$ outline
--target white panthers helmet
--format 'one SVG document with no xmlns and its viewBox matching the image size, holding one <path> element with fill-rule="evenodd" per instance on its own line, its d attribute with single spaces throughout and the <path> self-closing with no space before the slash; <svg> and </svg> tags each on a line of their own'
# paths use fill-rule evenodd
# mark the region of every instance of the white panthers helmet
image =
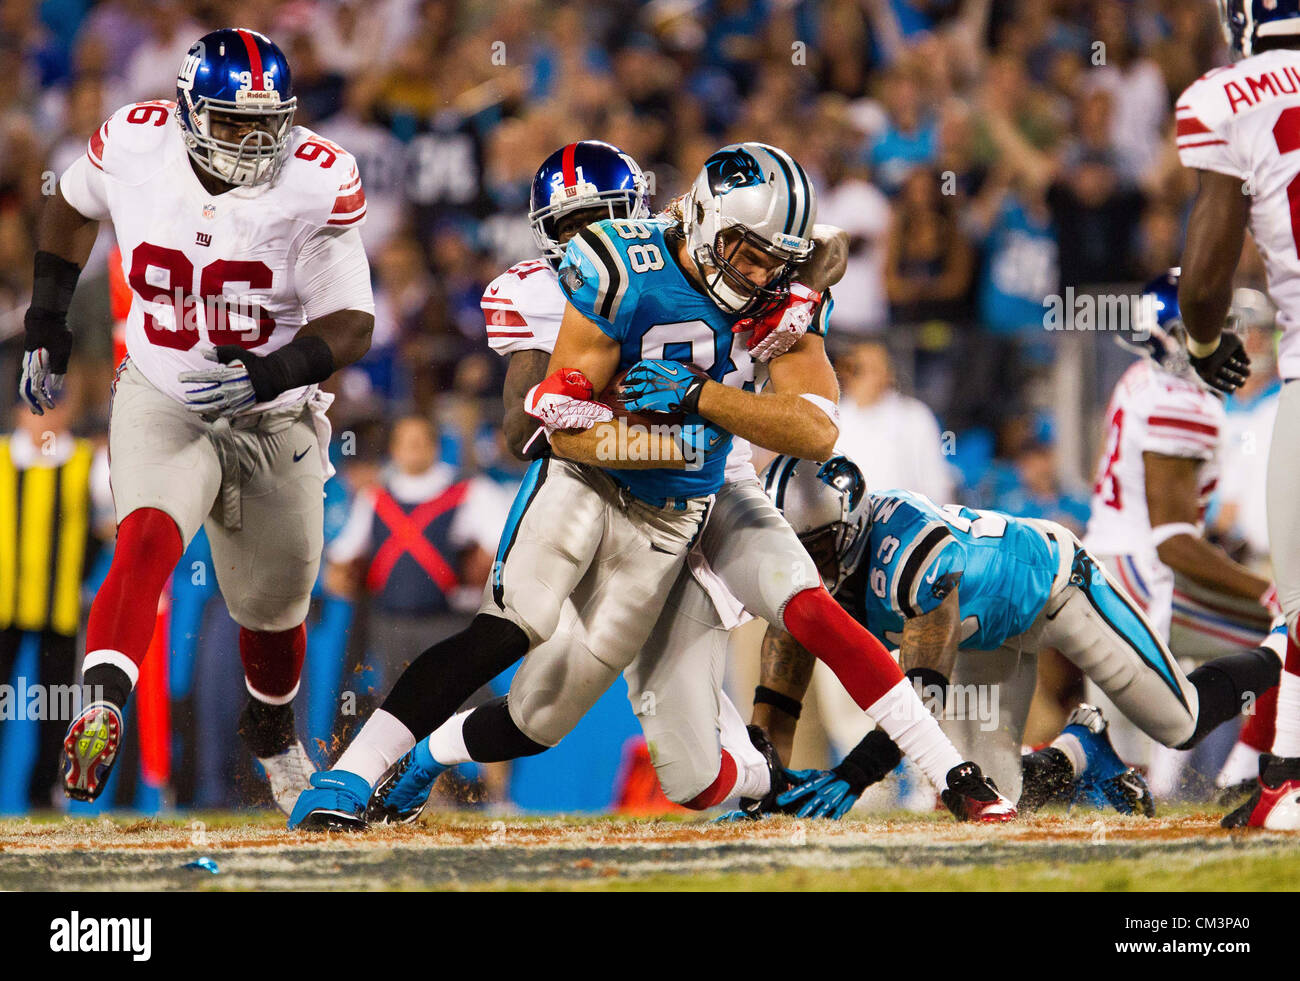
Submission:
<svg viewBox="0 0 1300 981">
<path fill-rule="evenodd" d="M 785 151 L 762 143 L 747 142 L 725 146 L 710 156 L 683 201 L 683 229 L 689 253 L 704 280 L 706 290 L 721 309 L 744 316 L 754 316 L 783 302 L 788 293 L 793 268 L 811 256 L 815 244 L 812 235 L 816 217 L 816 191 L 802 167 Z M 766 284 L 759 284 L 744 276 L 730 261 L 741 242 L 747 242 L 782 265 Z"/>
<path fill-rule="evenodd" d="M 760 477 L 763 488 L 819 566 L 833 559 L 836 564 L 835 579 L 824 583 L 833 594 L 856 570 L 865 552 L 871 525 L 871 504 L 864 475 L 854 462 L 841 453 L 822 463 L 779 454 L 770 462 Z"/>
</svg>

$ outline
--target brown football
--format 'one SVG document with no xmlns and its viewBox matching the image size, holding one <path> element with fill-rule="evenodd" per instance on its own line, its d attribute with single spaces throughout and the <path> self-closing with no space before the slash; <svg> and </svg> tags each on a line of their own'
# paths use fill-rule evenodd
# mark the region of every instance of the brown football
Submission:
<svg viewBox="0 0 1300 981">
<path fill-rule="evenodd" d="M 629 425 L 637 425 L 646 427 L 680 425 L 684 422 L 685 413 L 633 412 L 628 411 L 623 404 L 621 396 L 621 384 L 624 377 L 630 369 L 630 367 L 617 374 L 596 400 L 610 407 L 616 418 L 626 419 Z"/>
</svg>

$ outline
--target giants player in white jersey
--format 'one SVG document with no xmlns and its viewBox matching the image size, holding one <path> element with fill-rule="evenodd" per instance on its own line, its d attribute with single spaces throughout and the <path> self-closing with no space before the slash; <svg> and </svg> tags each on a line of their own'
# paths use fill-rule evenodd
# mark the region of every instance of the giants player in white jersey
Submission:
<svg viewBox="0 0 1300 981">
<path fill-rule="evenodd" d="M 87 153 L 65 171 L 41 218 L 32 306 L 27 315 L 22 394 L 35 413 L 53 405 L 70 359 L 67 308 L 99 222 L 112 220 L 133 297 L 126 330 L 128 356 L 116 375 L 111 420 L 111 474 L 119 533 L 111 568 L 90 610 L 82 685 L 96 697 L 71 723 L 65 742 L 65 790 L 70 797 L 91 801 L 101 793 L 122 742 L 123 710 L 151 638 L 158 598 L 184 548 L 203 524 L 210 539 L 218 581 L 231 615 L 240 626 L 240 650 L 249 697 L 240 732 L 267 772 L 276 801 L 287 810 L 313 769 L 295 735 L 292 708 L 305 650 L 305 617 L 322 547 L 329 400 L 316 385 L 366 352 L 373 323 L 369 270 L 358 232 L 366 204 L 355 164 L 344 150 L 291 123 L 295 107 L 288 63 L 270 39 L 246 29 L 223 29 L 204 36 L 191 48 L 178 74 L 178 102 L 147 102 L 120 108 L 90 139 Z"/>
<path fill-rule="evenodd" d="M 1167 644 L 1170 638 L 1176 573 L 1218 594 L 1246 604 L 1258 604 L 1275 617 L 1280 611 L 1272 582 L 1237 563 L 1203 537 L 1203 518 L 1219 474 L 1219 448 L 1226 415 L 1220 397 L 1198 380 L 1188 366 L 1177 299 L 1179 271 L 1174 268 L 1145 288 L 1138 329 L 1130 345 L 1145 355 L 1125 372 L 1113 392 L 1107 412 L 1107 435 L 1099 461 L 1084 546 L 1102 561 L 1140 606 Z M 1158 796 L 1172 791 L 1180 765 L 1177 752 L 1159 746 L 1122 722 L 1112 736 L 1126 760 L 1146 755 L 1153 792 Z M 1226 651 L 1252 647 L 1263 638 L 1230 621 L 1223 625 L 1241 633 L 1243 640 L 1221 642 Z"/>
<path fill-rule="evenodd" d="M 1267 471 L 1268 525 L 1278 596 L 1287 626 L 1287 651 L 1279 688 L 1273 753 L 1261 755 L 1259 785 L 1253 798 L 1225 819 L 1225 825 L 1300 830 L 1300 577 L 1300 451 L 1300 386 L 1290 383 L 1300 376 L 1300 231 L 1295 204 L 1300 188 L 1300 0 L 1219 0 L 1225 31 L 1236 63 L 1206 74 L 1188 88 L 1176 105 L 1178 146 L 1182 164 L 1196 170 L 1200 187 L 1189 222 L 1179 297 L 1192 365 L 1206 382 L 1228 393 L 1242 384 L 1250 367 L 1239 336 L 1223 330 L 1232 295 L 1232 280 L 1248 226 L 1266 265 L 1269 293 L 1280 314 L 1279 372 L 1283 381 Z"/>
<path fill-rule="evenodd" d="M 458 694 L 466 658 L 448 658 L 435 646 L 412 666 L 332 771 L 316 775 L 290 819 L 290 827 L 361 829 L 368 820 L 414 820 L 441 770 L 458 761 L 488 762 L 538 753 L 562 739 L 625 668 L 630 698 L 646 732 L 661 785 L 669 797 L 697 810 L 713 806 L 734 795 L 771 798 L 784 789 L 784 771 L 762 732 L 749 730 L 721 690 L 728 635 L 743 606 L 786 627 L 832 666 L 863 707 L 876 701 L 868 695 L 883 647 L 831 600 L 809 555 L 758 485 L 746 448 L 727 458 L 724 478 L 691 558 L 670 587 L 650 631 L 625 658 L 595 633 L 588 616 L 562 615 L 557 628 L 528 651 L 505 699 L 435 722 L 431 736 L 415 740 L 419 718 L 411 703 L 417 693 L 425 717 L 430 704 Z M 517 265 L 490 284 L 483 300 L 490 342 L 511 359 L 506 382 L 506 433 L 515 452 L 546 445 L 532 438 L 537 422 L 523 408 L 554 367 L 572 314 L 562 277 L 547 260 Z M 601 225 L 583 229 L 618 208 L 633 220 L 646 215 L 643 180 L 635 163 L 608 144 L 586 141 L 560 149 L 543 164 L 534 183 L 532 219 L 545 257 L 559 260 L 570 237 L 566 263 L 585 248 L 598 248 Z M 796 282 L 774 313 L 729 324 L 732 333 L 752 332 L 745 348 L 725 343 L 738 369 L 728 380 L 749 378 L 750 358 L 770 363 L 775 395 L 738 394 L 746 404 L 771 397 L 798 402 L 785 411 L 785 426 L 796 434 L 804 429 L 802 399 L 834 421 L 836 403 L 811 391 L 836 389 L 819 339 L 831 304 Z M 726 147 L 711 156 L 679 214 L 668 215 L 688 243 L 694 221 L 731 207 L 727 167 L 767 160 L 777 177 L 739 185 L 756 189 L 735 199 L 761 202 L 743 242 L 780 234 L 782 220 L 811 233 L 816 200 L 790 155 L 759 143 Z M 963 762 L 925 710 L 885 706 L 915 695 L 891 660 L 879 715 L 901 732 L 909 751 L 940 789 L 959 818 L 998 822 L 1015 816 L 1015 808 L 986 783 L 975 764 Z M 816 249 L 795 274 L 824 288 L 843 272 L 819 269 Z M 408 739 L 401 759 L 385 755 L 385 746 L 399 745 L 393 731 Z M 515 509 L 535 507 L 527 481 Z M 752 431 L 757 427 L 738 417 L 725 428 Z M 365 808 L 371 785 L 396 763 Z M 618 257 L 602 254 L 615 284 Z M 508 525 L 500 554 L 508 556 L 513 534 Z M 558 432 L 551 443 L 557 454 L 564 453 Z M 550 522 L 562 526 L 568 514 L 554 514 Z M 705 240 L 719 244 L 726 236 L 705 234 Z M 716 576 L 726 588 L 704 588 Z M 750 259 L 738 248 L 731 257 Z"/>
</svg>

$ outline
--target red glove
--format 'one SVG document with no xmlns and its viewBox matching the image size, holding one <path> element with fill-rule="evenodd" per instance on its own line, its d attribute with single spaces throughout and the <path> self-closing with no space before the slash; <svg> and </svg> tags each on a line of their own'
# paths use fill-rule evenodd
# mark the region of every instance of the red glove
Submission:
<svg viewBox="0 0 1300 981">
<path fill-rule="evenodd" d="M 807 331 L 813 320 L 817 306 L 821 300 L 822 294 L 798 283 L 794 283 L 784 304 L 758 318 L 746 318 L 739 321 L 733 326 L 733 334 L 754 331 L 747 347 L 755 361 L 767 362 L 789 350 Z"/>
<path fill-rule="evenodd" d="M 586 429 L 597 423 L 612 420 L 613 414 L 609 407 L 593 400 L 593 386 L 581 371 L 560 368 L 534 387 L 525 395 L 524 406 L 526 413 L 539 420 L 549 433 L 561 429 Z"/>
</svg>

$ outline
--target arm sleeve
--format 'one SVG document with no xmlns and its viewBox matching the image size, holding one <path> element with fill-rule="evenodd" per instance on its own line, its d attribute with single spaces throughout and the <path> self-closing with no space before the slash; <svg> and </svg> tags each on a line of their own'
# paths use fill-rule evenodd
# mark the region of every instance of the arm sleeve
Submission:
<svg viewBox="0 0 1300 981">
<path fill-rule="evenodd" d="M 369 267 L 360 233 L 356 227 L 346 229 L 320 228 L 304 243 L 295 265 L 295 278 L 298 293 L 308 321 L 342 310 L 357 310 L 373 314 L 374 310 Z"/>
<path fill-rule="evenodd" d="M 75 210 L 87 218 L 99 221 L 107 220 L 110 216 L 107 188 L 107 179 L 102 167 L 94 162 L 88 151 L 65 170 L 59 182 L 59 187 L 65 199 Z"/>
</svg>

